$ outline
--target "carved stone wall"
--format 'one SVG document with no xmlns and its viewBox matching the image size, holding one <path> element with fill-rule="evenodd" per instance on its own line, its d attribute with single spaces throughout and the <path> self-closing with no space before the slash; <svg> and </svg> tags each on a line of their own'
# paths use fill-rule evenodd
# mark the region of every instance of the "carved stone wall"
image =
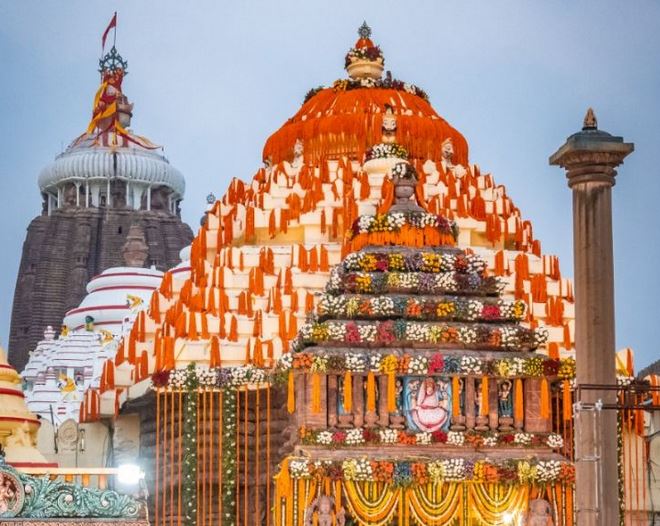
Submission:
<svg viewBox="0 0 660 526">
<path fill-rule="evenodd" d="M 179 251 L 191 242 L 193 235 L 191 229 L 176 216 L 163 212 L 86 208 L 65 208 L 54 211 L 52 215 L 35 217 L 28 227 L 15 289 L 8 350 L 10 363 L 20 371 L 24 368 L 30 352 L 43 337 L 46 325 L 59 326 L 66 311 L 77 306 L 85 295 L 87 282 L 96 275 L 113 266 L 123 266 L 122 249 L 132 224 L 139 224 L 143 229 L 148 247 L 148 256 L 144 266 L 154 265 L 160 270 L 165 270 L 179 263 Z"/>
</svg>

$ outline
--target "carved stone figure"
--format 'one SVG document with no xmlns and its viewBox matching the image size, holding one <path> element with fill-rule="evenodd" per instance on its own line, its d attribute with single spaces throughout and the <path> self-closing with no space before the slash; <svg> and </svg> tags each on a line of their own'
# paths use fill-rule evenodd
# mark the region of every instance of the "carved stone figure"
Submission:
<svg viewBox="0 0 660 526">
<path fill-rule="evenodd" d="M 8 476 L 3 472 L 0 472 L 0 517 L 8 515 L 15 506 L 17 490 L 15 482 L 13 478 Z M 13 516 L 13 514 L 9 515 Z"/>
<path fill-rule="evenodd" d="M 57 431 L 57 440 L 58 448 L 63 451 L 75 451 L 78 444 L 78 424 L 72 419 L 68 419 L 60 425 Z"/>
<path fill-rule="evenodd" d="M 77 202 L 77 198 L 78 188 L 74 183 L 70 185 L 66 185 L 63 194 L 63 200 L 65 206 L 76 206 Z"/>
<path fill-rule="evenodd" d="M 554 521 L 552 517 L 552 508 L 549 502 L 543 499 L 538 498 L 530 501 L 528 506 L 528 510 L 523 523 L 523 526 L 554 526 Z"/>
<path fill-rule="evenodd" d="M 513 410 L 512 395 L 511 391 L 512 385 L 510 380 L 506 380 L 499 384 L 498 401 L 499 415 L 505 417 L 511 417 L 513 414 Z"/>
<path fill-rule="evenodd" d="M 432 432 L 437 431 L 446 427 L 448 423 L 450 402 L 447 390 L 447 383 L 429 376 L 421 380 L 414 380 L 407 383 L 407 396 L 409 403 L 408 413 L 410 417 L 409 427 L 415 430 L 426 432 Z"/>
<path fill-rule="evenodd" d="M 397 118 L 393 111 L 392 107 L 386 104 L 386 109 L 385 114 L 383 118 L 382 129 L 382 143 L 392 144 L 396 142 Z"/>
<path fill-rule="evenodd" d="M 294 169 L 298 169 L 302 167 L 303 163 L 303 159 L 304 147 L 303 143 L 301 139 L 297 139 L 294 145 L 293 152 L 293 160 L 291 165 Z"/>
<path fill-rule="evenodd" d="M 343 508 L 337 510 L 336 507 L 334 497 L 322 495 L 314 499 L 305 511 L 304 526 L 311 526 L 315 525 L 322 526 L 345 526 L 345 513 Z M 314 514 L 317 513 L 317 522 L 314 521 Z M 333 522 L 333 516 L 335 520 Z"/>
<path fill-rule="evenodd" d="M 457 178 L 462 178 L 467 172 L 463 166 L 453 164 L 454 148 L 453 142 L 451 138 L 448 138 L 443 141 L 441 145 L 442 153 L 442 159 L 441 163 L 445 171 L 450 171 Z"/>
</svg>

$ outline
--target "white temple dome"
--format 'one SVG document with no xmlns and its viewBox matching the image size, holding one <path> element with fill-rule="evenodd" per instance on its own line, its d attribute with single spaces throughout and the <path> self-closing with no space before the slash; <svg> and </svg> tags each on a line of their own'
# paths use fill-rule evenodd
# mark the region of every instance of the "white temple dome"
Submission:
<svg viewBox="0 0 660 526">
<path fill-rule="evenodd" d="M 59 185 L 66 182 L 75 182 L 114 179 L 154 186 L 167 186 L 181 198 L 185 192 L 185 180 L 181 172 L 171 165 L 165 156 L 157 152 L 120 140 L 118 146 L 110 146 L 94 145 L 94 134 L 85 134 L 75 141 L 50 164 L 43 169 L 38 178 L 38 182 L 41 192 L 57 191 Z"/>
<path fill-rule="evenodd" d="M 133 111 L 133 105 L 124 93 L 122 86 L 127 64 L 114 48 L 100 61 L 101 84 L 94 99 L 92 117 L 85 131 L 77 138 L 40 173 L 38 182 L 47 212 L 66 207 L 82 207 L 131 208 L 137 210 L 153 210 L 178 214 L 178 205 L 185 193 L 185 181 L 183 175 L 171 165 L 163 153 L 162 147 L 153 143 L 147 138 L 136 134 L 130 128 Z"/>
<path fill-rule="evenodd" d="M 87 286 L 88 295 L 84 298 L 79 306 L 67 312 L 63 322 L 70 329 L 77 330 L 85 326 L 85 319 L 89 316 L 93 318 L 94 327 L 106 329 L 114 334 L 120 334 L 125 318 L 130 317 L 138 310 L 149 303 L 153 291 L 159 286 L 164 272 L 151 268 L 123 267 L 113 267 L 92 278 Z"/>
</svg>

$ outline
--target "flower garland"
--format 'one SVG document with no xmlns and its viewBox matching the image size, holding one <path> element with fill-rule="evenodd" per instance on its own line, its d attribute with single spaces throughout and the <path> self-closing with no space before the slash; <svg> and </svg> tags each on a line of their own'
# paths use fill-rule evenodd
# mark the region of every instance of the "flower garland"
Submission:
<svg viewBox="0 0 660 526">
<path fill-rule="evenodd" d="M 450 356 L 439 353 L 432 353 L 428 355 L 386 354 L 375 352 L 369 354 L 340 350 L 335 353 L 313 354 L 309 352 L 287 353 L 279 360 L 277 370 L 286 371 L 292 368 L 303 371 L 312 371 L 312 364 L 326 372 L 335 374 L 349 372 L 355 373 L 380 372 L 384 374 L 395 373 L 402 375 L 433 375 L 474 376 L 486 375 L 498 378 L 535 377 L 557 377 L 562 380 L 575 378 L 575 361 L 572 357 L 558 360 L 538 356 L 524 358 L 519 357 L 496 359 L 484 359 L 473 356 Z"/>
<path fill-rule="evenodd" d="M 433 482 L 456 481 L 484 482 L 506 484 L 532 484 L 573 483 L 575 479 L 575 467 L 571 462 L 552 460 L 540 460 L 536 458 L 496 460 L 492 459 L 481 459 L 477 460 L 457 458 L 432 460 L 428 459 L 402 460 L 370 460 L 364 457 L 347 459 L 342 461 L 328 460 L 311 460 L 305 457 L 289 457 L 289 474 L 294 479 L 321 479 L 379 482 L 389 483 L 396 486 L 413 487 Z"/>
<path fill-rule="evenodd" d="M 376 248 L 348 254 L 340 264 L 341 269 L 348 272 L 352 271 L 371 272 L 411 272 L 444 273 L 456 272 L 467 274 L 483 274 L 487 267 L 485 260 L 477 255 L 439 249 L 434 250 L 428 248 L 421 250 L 408 251 L 401 249 L 396 251 L 380 250 Z"/>
<path fill-rule="evenodd" d="M 381 79 L 365 78 L 357 79 L 338 79 L 332 84 L 332 88 L 335 92 L 350 91 L 355 89 L 374 88 L 392 89 L 398 91 L 403 91 L 419 97 L 426 101 L 429 100 L 428 94 L 421 88 L 411 83 L 404 82 L 397 79 L 391 79 L 387 78 Z M 307 102 L 318 93 L 323 90 L 328 88 L 324 86 L 318 86 L 309 90 L 304 97 L 303 104 Z"/>
<path fill-rule="evenodd" d="M 378 143 L 367 150 L 365 157 L 365 161 L 369 161 L 375 159 L 393 158 L 406 159 L 408 158 L 408 151 L 402 146 L 396 143 Z"/>
<path fill-rule="evenodd" d="M 363 61 L 365 60 L 380 63 L 378 64 L 384 65 L 384 56 L 379 46 L 375 45 L 376 46 L 354 47 L 349 50 L 345 58 L 345 68 L 357 61 Z"/>
<path fill-rule="evenodd" d="M 545 327 L 531 329 L 516 325 L 510 326 L 479 323 L 466 324 L 446 322 L 409 321 L 404 319 L 378 321 L 374 320 L 349 320 L 312 321 L 304 324 L 294 342 L 294 351 L 302 351 L 305 347 L 317 345 L 334 346 L 341 344 L 349 344 L 353 346 L 361 343 L 368 347 L 407 346 L 414 344 L 421 344 L 438 348 L 459 348 L 524 351 L 532 350 L 547 341 L 548 333 Z"/>
<path fill-rule="evenodd" d="M 236 526 L 236 503 L 235 499 L 236 483 L 236 420 L 231 416 L 236 414 L 236 391 L 232 389 L 226 389 L 222 395 L 222 413 L 223 417 L 222 430 L 222 513 L 221 522 L 222 526 Z"/>
<path fill-rule="evenodd" d="M 411 433 L 401 430 L 382 428 L 377 430 L 357 428 L 332 431 L 326 429 L 316 430 L 303 427 L 299 428 L 299 436 L 303 444 L 325 446 L 332 448 L 338 448 L 363 445 L 393 445 L 397 444 L 416 445 L 446 444 L 459 447 L 468 447 L 476 449 L 497 447 L 540 448 L 546 447 L 555 450 L 561 449 L 564 445 L 563 438 L 559 435 L 554 433 L 546 434 L 536 434 L 524 432 L 481 432 L 473 430 L 465 432 L 453 431 L 446 432 L 442 431 L 415 433 Z"/>
<path fill-rule="evenodd" d="M 349 318 L 372 319 L 386 317 L 398 317 L 417 320 L 506 322 L 504 321 L 517 322 L 523 321 L 527 310 L 526 303 L 521 300 L 510 301 L 499 298 L 482 298 L 476 299 L 452 296 L 423 296 L 419 297 L 384 295 L 372 296 L 323 294 L 317 307 L 317 313 L 320 319 L 331 318 Z"/>
<path fill-rule="evenodd" d="M 421 211 L 407 211 L 405 212 L 395 212 L 373 215 L 363 215 L 357 218 L 348 233 L 349 240 L 361 234 L 380 232 L 399 232 L 405 225 L 416 229 L 427 227 L 436 228 L 440 233 L 450 235 L 456 239 L 458 235 L 458 229 L 456 223 L 442 216 Z"/>
<path fill-rule="evenodd" d="M 229 368 L 211 368 L 204 366 L 198 366 L 189 363 L 185 369 L 174 369 L 170 371 L 160 371 L 152 374 L 152 389 L 163 388 L 174 390 L 187 390 L 186 386 L 189 379 L 194 378 L 197 386 L 202 387 L 223 389 L 227 392 L 244 386 L 270 383 L 276 380 L 278 372 L 249 365 Z"/>
<path fill-rule="evenodd" d="M 503 283 L 497 276 L 486 276 L 476 273 L 468 273 L 450 272 L 442 273 L 408 272 L 342 272 L 338 269 L 334 269 L 326 286 L 326 292 L 335 295 L 343 293 L 355 293 L 380 294 L 393 292 L 398 293 L 438 295 L 461 293 L 467 294 L 476 293 L 487 295 L 498 294 L 503 287 Z"/>
<path fill-rule="evenodd" d="M 197 520 L 197 470 L 198 466 L 197 449 L 197 424 L 198 402 L 198 390 L 199 384 L 194 363 L 190 363 L 185 370 L 177 371 L 172 376 L 174 381 L 178 382 L 180 377 L 184 378 L 181 388 L 185 391 L 183 410 L 184 414 L 183 433 L 183 462 L 182 473 L 183 483 L 182 492 L 183 512 L 186 524 L 196 524 Z"/>
<path fill-rule="evenodd" d="M 261 369 L 251 365 L 229 368 L 219 368 L 197 367 L 190 364 L 185 368 L 159 372 L 152 375 L 152 389 L 187 390 L 186 383 L 180 384 L 180 378 L 185 375 L 188 382 L 198 387 L 223 389 L 223 397 L 232 396 L 235 404 L 235 389 L 268 383 L 280 384 L 286 381 L 288 371 L 295 370 L 336 374 L 346 372 L 359 373 L 374 372 L 419 375 L 489 376 L 503 378 L 528 377 L 554 377 L 571 380 L 575 377 L 575 360 L 571 358 L 556 360 L 538 356 L 523 358 L 484 359 L 472 356 L 449 356 L 438 353 L 427 355 L 364 353 L 338 351 L 337 355 L 329 353 L 315 355 L 309 352 L 289 353 L 282 355 L 274 369 Z M 231 413 L 231 408 L 226 410 Z"/>
</svg>

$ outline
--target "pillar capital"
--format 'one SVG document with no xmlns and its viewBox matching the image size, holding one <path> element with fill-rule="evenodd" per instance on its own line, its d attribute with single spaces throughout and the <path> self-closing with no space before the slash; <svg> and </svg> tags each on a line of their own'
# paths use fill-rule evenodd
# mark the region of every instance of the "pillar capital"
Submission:
<svg viewBox="0 0 660 526">
<path fill-rule="evenodd" d="M 600 183 L 613 186 L 615 182 L 616 168 L 622 163 L 624 158 L 634 150 L 634 143 L 624 143 L 623 137 L 615 136 L 597 128 L 597 122 L 593 111 L 590 107 L 587 112 L 582 130 L 568 137 L 566 141 L 549 159 L 551 165 L 559 166 L 565 169 L 569 187 L 582 183 Z"/>
</svg>

